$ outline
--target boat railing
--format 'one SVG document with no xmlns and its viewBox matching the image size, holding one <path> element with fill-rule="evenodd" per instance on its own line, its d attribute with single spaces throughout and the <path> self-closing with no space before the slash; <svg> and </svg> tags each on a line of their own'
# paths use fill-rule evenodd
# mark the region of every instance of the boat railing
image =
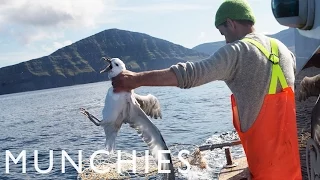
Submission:
<svg viewBox="0 0 320 180">
<path fill-rule="evenodd" d="M 224 167 L 226 168 L 231 167 L 235 167 L 236 165 L 237 164 L 233 163 L 233 159 L 231 154 L 230 147 L 233 146 L 240 145 L 241 143 L 241 141 L 231 141 L 233 142 L 228 142 L 216 144 L 204 145 L 200 146 L 199 149 L 200 151 L 204 151 L 209 150 L 211 151 L 215 149 L 224 148 L 225 152 L 226 162 L 227 162 L 225 166 Z"/>
</svg>

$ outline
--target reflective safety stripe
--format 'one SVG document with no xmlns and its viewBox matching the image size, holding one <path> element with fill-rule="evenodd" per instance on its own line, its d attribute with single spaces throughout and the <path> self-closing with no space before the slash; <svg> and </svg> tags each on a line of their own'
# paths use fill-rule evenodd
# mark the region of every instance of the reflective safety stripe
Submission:
<svg viewBox="0 0 320 180">
<path fill-rule="evenodd" d="M 270 84 L 269 89 L 269 93 L 267 94 L 276 94 L 276 91 L 278 79 L 279 79 L 282 89 L 284 89 L 288 87 L 287 81 L 279 64 L 279 57 L 278 46 L 275 40 L 275 39 L 270 38 L 271 49 L 271 53 L 260 43 L 252 39 L 246 38 L 245 38 L 241 40 L 252 44 L 258 48 L 272 63 L 272 75 Z"/>
</svg>

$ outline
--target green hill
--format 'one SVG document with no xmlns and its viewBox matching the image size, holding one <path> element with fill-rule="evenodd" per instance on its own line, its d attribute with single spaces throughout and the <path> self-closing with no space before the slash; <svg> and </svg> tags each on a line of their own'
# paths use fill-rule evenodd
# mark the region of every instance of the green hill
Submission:
<svg viewBox="0 0 320 180">
<path fill-rule="evenodd" d="M 128 70 L 137 71 L 166 68 L 179 62 L 200 60 L 208 56 L 207 55 L 164 40 L 153 37 L 146 34 L 116 29 L 109 29 L 86 38 L 58 50 L 47 56 L 20 63 L 15 65 L 0 68 L 0 94 L 4 94 L 43 89 L 95 82 L 108 80 L 107 75 L 98 73 L 106 64 L 100 59 L 104 56 L 113 57 L 118 57 L 126 63 Z"/>
</svg>

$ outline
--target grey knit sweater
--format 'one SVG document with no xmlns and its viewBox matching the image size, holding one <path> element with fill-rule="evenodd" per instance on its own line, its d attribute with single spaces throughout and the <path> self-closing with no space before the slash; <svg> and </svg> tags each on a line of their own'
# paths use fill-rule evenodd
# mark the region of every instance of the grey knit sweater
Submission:
<svg viewBox="0 0 320 180">
<path fill-rule="evenodd" d="M 241 129 L 244 132 L 248 130 L 254 122 L 258 115 L 264 99 L 264 96 L 268 93 L 271 74 L 271 67 L 272 63 L 252 44 L 241 41 L 236 41 L 236 42 L 228 44 L 221 48 L 208 58 L 201 61 L 195 62 L 179 63 L 171 67 L 178 79 L 178 86 L 181 88 L 189 88 L 197 86 L 217 80 L 221 80 L 225 81 L 227 85 L 235 96 L 239 113 Z M 295 57 L 281 41 L 277 41 L 280 59 L 280 65 L 283 71 L 289 86 L 294 87 Z M 270 40 L 263 34 L 252 33 L 245 36 L 260 42 L 269 52 L 271 51 Z M 277 91 L 278 93 L 281 89 L 280 83 L 278 83 Z"/>
</svg>

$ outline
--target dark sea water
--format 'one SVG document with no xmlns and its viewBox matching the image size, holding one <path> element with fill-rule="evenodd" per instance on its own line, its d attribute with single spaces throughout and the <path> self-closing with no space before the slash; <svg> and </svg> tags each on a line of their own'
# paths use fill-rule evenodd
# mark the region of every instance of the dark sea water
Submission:
<svg viewBox="0 0 320 180">
<path fill-rule="evenodd" d="M 93 152 L 104 148 L 104 132 L 101 127 L 97 127 L 80 113 L 79 108 L 83 107 L 100 119 L 106 92 L 111 85 L 109 81 L 103 82 L 59 88 L 5 95 L 0 96 L 0 179 L 77 179 L 77 172 L 67 160 L 64 174 L 62 171 L 61 154 L 63 150 L 78 164 L 78 151 L 82 150 L 82 159 L 88 159 Z M 187 90 L 171 87 L 142 87 L 135 90 L 136 93 L 143 95 L 150 93 L 156 96 L 161 103 L 163 119 L 159 120 L 152 120 L 161 132 L 168 146 L 176 143 L 198 145 L 221 142 L 225 140 L 220 135 L 233 130 L 230 102 L 230 91 L 224 82 L 215 82 Z M 117 149 L 142 151 L 148 148 L 135 131 L 126 124 L 121 127 L 116 143 Z M 185 179 L 214 179 L 219 168 L 225 163 L 223 149 L 206 153 L 206 157 L 212 168 L 199 172 L 187 175 Z M 10 158 L 9 163 L 9 173 L 6 173 L 6 151 L 11 153 L 16 159 L 25 149 L 26 155 L 26 173 L 22 173 L 22 158 L 16 165 Z M 41 174 L 36 171 L 34 165 L 34 154 L 37 149 L 39 155 L 38 160 L 39 168 L 45 170 L 49 168 L 49 151 L 53 149 L 53 169 L 47 174 Z M 243 155 L 242 148 L 233 148 L 234 153 L 239 156 Z"/>
</svg>

